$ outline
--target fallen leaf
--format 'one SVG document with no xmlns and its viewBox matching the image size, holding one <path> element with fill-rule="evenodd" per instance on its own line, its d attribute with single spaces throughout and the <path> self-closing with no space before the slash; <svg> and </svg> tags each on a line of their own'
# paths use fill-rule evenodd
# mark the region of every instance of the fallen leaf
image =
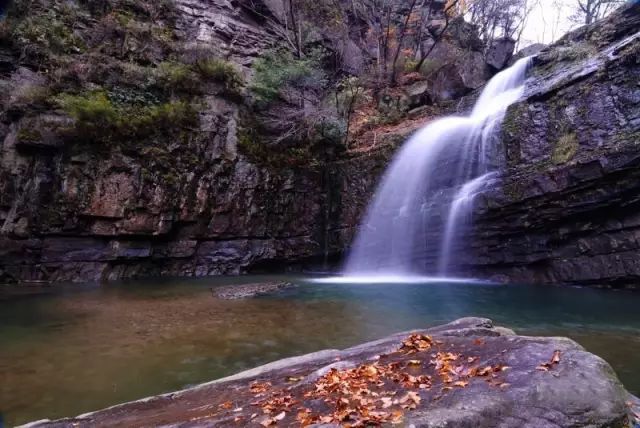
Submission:
<svg viewBox="0 0 640 428">
<path fill-rule="evenodd" d="M 553 366 L 559 364 L 560 362 L 561 351 L 557 350 L 555 350 L 551 358 L 548 362 L 543 363 L 536 367 L 537 370 L 545 371 L 546 372 L 550 370 Z"/>
<path fill-rule="evenodd" d="M 262 383 L 256 381 L 250 384 L 250 390 L 253 394 L 257 394 L 265 392 L 270 389 L 271 385 L 271 383 L 270 382 L 266 382 Z"/>
<path fill-rule="evenodd" d="M 276 422 L 273 418 L 268 416 L 265 416 L 256 422 L 265 427 L 268 427 L 276 423 Z"/>
<path fill-rule="evenodd" d="M 403 412 L 400 410 L 396 410 L 392 412 L 391 417 L 391 423 L 395 425 L 395 424 L 399 424 L 402 423 L 403 417 Z"/>
<path fill-rule="evenodd" d="M 385 408 L 391 407 L 393 405 L 393 401 L 391 398 L 387 397 L 382 397 L 381 400 L 383 404 L 382 406 L 383 410 Z"/>
<path fill-rule="evenodd" d="M 457 381 L 453 383 L 453 386 L 463 387 L 462 388 L 466 387 L 469 383 L 468 381 Z"/>
<path fill-rule="evenodd" d="M 233 407 L 233 403 L 231 401 L 227 401 L 223 403 L 222 403 L 217 407 L 221 408 L 226 409 L 231 409 Z"/>
</svg>

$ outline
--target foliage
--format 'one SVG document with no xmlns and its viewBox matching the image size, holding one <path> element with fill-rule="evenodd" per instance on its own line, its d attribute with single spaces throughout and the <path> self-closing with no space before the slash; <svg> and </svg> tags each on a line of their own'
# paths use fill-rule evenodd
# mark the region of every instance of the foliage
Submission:
<svg viewBox="0 0 640 428">
<path fill-rule="evenodd" d="M 353 110 L 361 103 L 366 100 L 365 94 L 366 90 L 359 78 L 351 76 L 343 79 L 338 83 L 335 98 L 336 110 L 341 116 L 346 117 L 350 115 Z"/>
<path fill-rule="evenodd" d="M 11 34 L 13 41 L 16 45 L 25 49 L 37 49 L 42 53 L 74 53 L 81 52 L 86 49 L 84 42 L 74 34 L 69 25 L 62 20 L 52 9 L 45 14 L 39 14 L 27 17 L 15 23 L 15 25 L 12 29 Z"/>
<path fill-rule="evenodd" d="M 407 59 L 404 61 L 403 68 L 405 73 L 410 73 L 414 71 L 415 71 L 419 64 L 417 60 L 411 59 Z"/>
<path fill-rule="evenodd" d="M 255 75 L 250 89 L 259 104 L 268 104 L 279 98 L 283 98 L 284 93 L 291 89 L 300 91 L 320 89 L 326 85 L 327 77 L 320 65 L 321 53 L 315 52 L 304 58 L 296 58 L 288 51 L 273 51 L 267 53 L 254 63 Z"/>
<path fill-rule="evenodd" d="M 38 142 L 42 140 L 42 135 L 40 131 L 36 129 L 30 128 L 21 128 L 17 134 L 17 138 L 19 142 L 24 143 L 34 143 Z"/>
<path fill-rule="evenodd" d="M 200 86 L 200 82 L 190 66 L 182 63 L 170 61 L 166 61 L 159 64 L 157 68 L 157 80 L 164 89 L 172 93 L 176 91 L 180 91 L 190 93 L 197 92 Z"/>
<path fill-rule="evenodd" d="M 441 62 L 437 60 L 433 59 L 426 59 L 422 64 L 420 67 L 419 71 L 423 76 L 428 77 L 429 77 L 441 67 Z"/>
<path fill-rule="evenodd" d="M 195 64 L 195 70 L 203 77 L 223 84 L 227 92 L 233 94 L 239 94 L 244 84 L 244 80 L 241 74 L 232 63 L 218 58 L 206 58 L 197 60 Z"/>
<path fill-rule="evenodd" d="M 16 88 L 12 95 L 12 104 L 17 105 L 29 106 L 38 105 L 43 105 L 48 102 L 50 95 L 50 89 L 46 86 L 34 84 L 27 84 Z"/>
<path fill-rule="evenodd" d="M 313 164 L 315 161 L 310 151 L 308 146 L 302 147 L 274 148 L 265 143 L 257 136 L 255 132 L 244 129 L 238 132 L 238 150 L 250 158 L 253 162 L 276 168 L 289 167 L 294 167 Z"/>
<path fill-rule="evenodd" d="M 96 131 L 105 130 L 115 127 L 118 121 L 118 114 L 116 109 L 103 91 L 97 91 L 83 95 L 62 95 L 58 98 L 60 106 L 77 121 L 78 127 L 91 129 Z"/>
<path fill-rule="evenodd" d="M 197 112 L 192 105 L 184 101 L 173 101 L 157 105 L 143 106 L 130 105 L 124 106 L 117 106 L 112 102 L 104 91 L 95 91 L 76 95 L 64 94 L 56 98 L 59 104 L 75 121 L 75 135 L 90 142 L 99 143 L 106 143 L 149 138 L 155 136 L 165 136 L 179 131 L 183 128 L 193 127 L 198 124 Z"/>
<path fill-rule="evenodd" d="M 343 143 L 347 134 L 347 122 L 345 119 L 328 116 L 318 121 L 314 124 L 314 131 L 311 136 L 315 141 L 312 142 L 320 143 L 321 142 L 326 144 L 335 146 Z"/>
<path fill-rule="evenodd" d="M 552 161 L 556 164 L 562 164 L 567 162 L 573 158 L 577 152 L 579 147 L 577 137 L 575 133 L 568 133 L 563 135 L 562 135 L 556 143 L 552 156 Z"/>
</svg>

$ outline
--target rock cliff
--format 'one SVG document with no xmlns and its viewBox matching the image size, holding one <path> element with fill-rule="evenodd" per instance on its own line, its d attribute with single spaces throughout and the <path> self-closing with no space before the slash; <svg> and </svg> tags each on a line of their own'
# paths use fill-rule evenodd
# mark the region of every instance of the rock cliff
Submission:
<svg viewBox="0 0 640 428">
<path fill-rule="evenodd" d="M 192 71 L 173 59 L 202 45 L 215 47 L 216 53 L 243 67 L 279 38 L 272 20 L 257 21 L 256 15 L 228 2 L 180 1 L 165 11 L 158 2 L 122 4 L 107 14 L 84 5 L 38 2 L 10 33 L 11 45 L 0 50 L 3 113 L 0 123 L 0 278 L 4 280 L 83 281 L 149 275 L 199 275 L 237 273 L 259 260 L 294 259 L 319 253 L 318 224 L 323 224 L 321 175 L 313 170 L 272 169 L 252 163 L 238 152 L 237 135 L 239 104 L 220 75 L 192 86 Z M 61 138 L 59 130 L 68 131 L 69 118 L 60 110 L 66 99 L 97 117 L 75 119 L 88 125 L 75 136 Z M 50 34 L 39 26 L 43 13 L 60 32 Z M 44 65 L 55 67 L 56 75 L 37 69 Z M 104 136 L 111 127 L 126 131 Z M 107 2 L 95 2 L 98 8 Z"/>
<path fill-rule="evenodd" d="M 247 108 L 246 82 L 253 78 L 255 61 L 271 49 L 290 45 L 285 4 L 276 0 L 231 2 L 214 0 L 139 1 L 113 0 L 62 2 L 52 0 L 14 0 L 0 26 L 0 282 L 27 281 L 84 281 L 160 275 L 195 276 L 238 273 L 275 263 L 289 263 L 310 258 L 318 260 L 344 249 L 387 156 L 376 156 L 377 161 L 338 159 L 329 149 L 310 155 L 308 147 L 279 146 L 272 150 L 254 138 L 252 116 L 261 113 Z M 461 77 L 454 88 L 434 89 L 442 79 L 440 74 L 416 96 L 424 101 L 451 93 L 461 95 L 483 84 L 490 72 L 481 53 L 482 45 L 462 22 L 456 23 L 454 41 L 442 40 L 434 57 L 454 61 L 447 66 Z M 313 26 L 311 45 L 320 45 L 342 59 L 341 68 L 352 71 L 369 60 L 362 19 L 350 11 L 347 20 L 359 23 L 361 29 L 340 39 L 324 25 Z M 359 178 L 356 164 L 363 162 L 372 172 Z M 437 2 L 433 20 L 441 19 L 443 2 Z M 464 56 L 451 55 L 466 48 Z M 460 67 L 473 64 L 472 72 Z"/>
<path fill-rule="evenodd" d="M 606 20 L 571 33 L 535 57 L 524 100 L 510 108 L 503 126 L 505 173 L 501 191 L 487 196 L 479 205 L 476 231 L 473 242 L 474 258 L 469 264 L 470 269 L 490 277 L 527 282 L 636 287 L 640 276 L 640 218 L 637 213 L 640 202 L 639 171 L 640 109 L 640 6 L 630 4 Z"/>
<path fill-rule="evenodd" d="M 98 1 L 72 6 L 35 1 L 50 24 L 42 35 L 36 13 L 9 33 L 0 26 L 0 281 L 79 281 L 162 275 L 193 276 L 236 273 L 341 254 L 348 245 L 378 179 L 401 140 L 422 123 L 420 107 L 407 113 L 406 109 L 478 88 L 489 74 L 486 63 L 507 62 L 503 45 L 491 47 L 485 60 L 463 25 L 456 49 L 467 49 L 425 82 L 409 83 L 391 103 L 404 106 L 404 122 L 394 129 L 364 135 L 370 148 L 305 157 L 294 147 L 256 154 L 246 136 L 246 101 L 238 91 L 238 82 L 252 78 L 252 63 L 272 46 L 283 42 L 282 5 L 276 2 L 257 3 L 179 0 L 170 8 L 154 2 L 126 3 L 108 13 L 93 10 L 105 2 Z M 632 286 L 640 274 L 637 168 L 637 146 L 640 123 L 638 5 L 627 7 L 609 19 L 574 32 L 536 56 L 524 100 L 510 109 L 504 125 L 503 187 L 478 200 L 475 232 L 469 239 L 460 271 L 499 280 Z M 361 34 L 353 35 L 340 51 L 365 62 L 367 53 Z M 219 61 L 201 60 L 213 49 Z M 320 28 L 317 40 L 332 42 Z M 444 43 L 437 51 L 457 51 Z M 105 136 L 105 122 L 114 130 Z M 442 80 L 453 72 L 459 77 Z"/>
</svg>

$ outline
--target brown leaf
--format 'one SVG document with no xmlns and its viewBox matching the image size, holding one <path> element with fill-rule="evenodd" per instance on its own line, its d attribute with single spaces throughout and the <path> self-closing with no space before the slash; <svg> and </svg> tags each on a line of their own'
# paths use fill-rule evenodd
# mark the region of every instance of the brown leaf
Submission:
<svg viewBox="0 0 640 428">
<path fill-rule="evenodd" d="M 383 404 L 382 403 L 382 408 L 385 409 L 390 407 L 393 405 L 393 401 L 391 398 L 387 397 L 383 397 L 381 400 Z"/>
<path fill-rule="evenodd" d="M 268 427 L 276 423 L 276 422 L 273 418 L 268 416 L 265 416 L 263 417 L 257 421 L 259 424 L 265 427 Z"/>
<path fill-rule="evenodd" d="M 233 403 L 231 401 L 227 401 L 225 402 L 220 404 L 218 407 L 224 409 L 231 409 L 233 407 Z"/>
<path fill-rule="evenodd" d="M 271 383 L 270 382 L 266 382 L 262 383 L 256 381 L 250 384 L 250 390 L 253 394 L 257 394 L 265 392 L 271 387 Z"/>
<path fill-rule="evenodd" d="M 453 383 L 453 386 L 463 387 L 462 388 L 466 387 L 469 383 L 468 381 L 457 381 Z"/>
<path fill-rule="evenodd" d="M 398 424 L 402 423 L 403 417 L 403 412 L 400 410 L 394 410 L 391 415 L 390 422 L 395 425 Z"/>
<path fill-rule="evenodd" d="M 557 350 L 555 350 L 551 358 L 548 362 L 543 363 L 536 367 L 537 370 L 545 371 L 545 372 L 550 370 L 553 366 L 559 364 L 560 362 L 561 351 Z"/>
</svg>

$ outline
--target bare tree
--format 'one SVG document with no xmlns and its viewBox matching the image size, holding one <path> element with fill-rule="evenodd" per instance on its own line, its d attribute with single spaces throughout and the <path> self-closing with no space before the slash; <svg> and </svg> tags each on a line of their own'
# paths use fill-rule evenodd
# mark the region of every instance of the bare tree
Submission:
<svg viewBox="0 0 640 428">
<path fill-rule="evenodd" d="M 349 135 L 351 128 L 351 120 L 356 106 L 361 100 L 364 94 L 364 88 L 356 77 L 349 77 L 342 80 L 342 81 L 334 93 L 337 113 L 345 120 L 346 126 L 344 141 L 345 147 L 348 147 Z"/>
<path fill-rule="evenodd" d="M 527 19 L 532 9 L 533 4 L 529 4 L 528 0 L 475 0 L 468 5 L 467 15 L 471 22 L 477 26 L 480 36 L 486 43 L 499 37 L 511 38 L 517 41 L 522 32 Z"/>
<path fill-rule="evenodd" d="M 576 23 L 585 24 L 590 24 L 606 16 L 622 4 L 624 3 L 624 0 L 577 0 L 576 11 L 571 17 L 571 20 Z"/>
<path fill-rule="evenodd" d="M 458 16 L 459 10 L 458 11 L 459 4 L 459 0 L 450 0 L 444 11 L 445 23 L 440 31 L 434 30 L 430 32 L 433 42 L 427 50 L 420 49 L 420 56 L 415 68 L 415 71 L 419 71 L 431 53 L 432 53 L 447 31 L 451 23 L 452 19 Z M 431 16 L 429 14 L 422 23 L 422 26 L 426 25 Z"/>
<path fill-rule="evenodd" d="M 411 0 L 410 6 L 408 11 L 405 16 L 399 31 L 396 49 L 391 66 L 392 67 L 390 80 L 392 84 L 396 84 L 397 70 L 397 64 L 404 40 L 409 28 L 409 23 L 412 18 L 417 1 L 418 0 Z"/>
</svg>

